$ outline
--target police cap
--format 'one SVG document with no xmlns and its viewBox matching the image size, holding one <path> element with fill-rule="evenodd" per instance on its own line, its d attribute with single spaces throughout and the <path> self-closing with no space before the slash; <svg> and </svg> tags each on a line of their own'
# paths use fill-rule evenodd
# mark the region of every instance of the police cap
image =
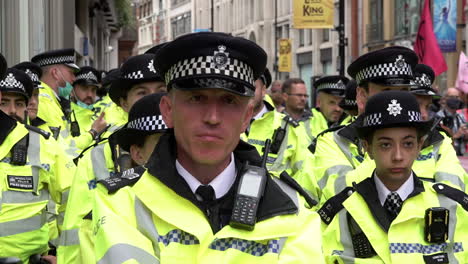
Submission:
<svg viewBox="0 0 468 264">
<path fill-rule="evenodd" d="M 343 76 L 335 75 L 333 76 L 326 76 L 319 79 L 314 82 L 315 90 L 316 88 L 316 93 L 322 92 L 333 95 L 342 97 L 345 95 L 346 85 L 349 81 L 349 79 Z"/>
<path fill-rule="evenodd" d="M 41 67 L 58 64 L 63 64 L 71 68 L 75 71 L 77 71 L 80 69 L 75 63 L 75 50 L 72 48 L 65 49 L 60 49 L 48 51 L 38 54 L 31 59 L 31 61 Z"/>
<path fill-rule="evenodd" d="M 33 89 L 33 83 L 30 77 L 24 72 L 20 70 L 13 68 L 9 68 L 6 72 L 6 77 L 0 80 L 0 92 L 8 92 L 15 93 L 25 96 L 27 103 L 32 95 Z"/>
</svg>

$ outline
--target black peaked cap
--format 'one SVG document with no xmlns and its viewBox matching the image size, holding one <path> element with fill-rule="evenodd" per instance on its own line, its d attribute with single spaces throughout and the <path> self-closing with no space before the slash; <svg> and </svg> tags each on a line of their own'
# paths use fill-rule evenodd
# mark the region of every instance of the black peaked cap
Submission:
<svg viewBox="0 0 468 264">
<path fill-rule="evenodd" d="M 77 84 L 88 85 L 98 86 L 99 85 L 100 77 L 101 73 L 97 70 L 94 68 L 90 66 L 84 66 L 82 67 L 81 67 L 80 71 L 76 73 L 76 77 L 74 83 L 73 81 L 73 85 Z"/>
<path fill-rule="evenodd" d="M 143 97 L 134 104 L 129 112 L 129 116 L 128 123 L 121 129 L 116 132 L 117 143 L 125 150 L 129 151 L 131 145 L 136 143 L 146 136 L 157 133 L 162 133 L 167 132 L 168 128 L 163 120 L 159 107 L 160 100 L 167 93 L 157 93 L 155 94 L 151 94 Z"/>
<path fill-rule="evenodd" d="M 355 80 L 350 80 L 346 85 L 345 97 L 340 101 L 339 105 L 342 109 L 349 110 L 358 110 L 356 98 L 356 92 L 357 84 Z"/>
<path fill-rule="evenodd" d="M 259 79 L 263 82 L 267 89 L 271 84 L 272 82 L 272 77 L 270 72 L 268 68 L 265 68 L 265 70 L 263 74 L 261 75 Z"/>
<path fill-rule="evenodd" d="M 47 51 L 36 55 L 31 59 L 32 62 L 37 64 L 41 67 L 58 64 L 62 64 L 66 65 L 76 71 L 80 69 L 75 63 L 75 50 L 72 48 L 68 48 L 64 49 L 60 49 Z"/>
<path fill-rule="evenodd" d="M 159 72 L 164 76 L 168 89 L 176 88 L 179 89 L 195 89 L 212 88 L 223 89 L 242 96 L 253 96 L 255 89 L 254 82 L 264 73 L 267 60 L 267 55 L 263 49 L 255 43 L 244 38 L 239 37 L 235 37 L 225 33 L 213 32 L 201 32 L 183 35 L 177 38 L 158 50 L 156 54 L 157 59 L 155 65 Z"/>
<path fill-rule="evenodd" d="M 102 86 L 105 87 L 111 85 L 111 83 L 119 78 L 120 78 L 120 70 L 119 68 L 115 68 L 108 71 L 102 79 Z"/>
<path fill-rule="evenodd" d="M 322 77 L 314 82 L 314 86 L 316 90 L 317 94 L 319 92 L 323 92 L 334 95 L 339 96 L 343 96 L 345 95 L 346 85 L 349 81 L 348 77 L 338 75 L 334 75 L 332 76 L 326 76 Z"/>
<path fill-rule="evenodd" d="M 0 92 L 8 92 L 17 93 L 23 95 L 26 99 L 27 102 L 32 95 L 32 93 L 34 88 L 33 83 L 29 75 L 22 71 L 14 68 L 9 68 L 6 72 L 6 76 L 0 82 Z"/>
<path fill-rule="evenodd" d="M 42 76 L 42 69 L 36 64 L 32 62 L 26 61 L 15 65 L 11 68 L 14 68 L 25 72 L 31 79 L 35 85 L 36 88 L 40 83 L 40 79 Z"/>
<path fill-rule="evenodd" d="M 154 54 L 152 55 L 156 54 L 156 52 L 168 43 L 170 42 L 164 42 L 166 43 L 162 43 L 155 46 L 147 50 L 144 54 Z"/>
<path fill-rule="evenodd" d="M 430 66 L 423 64 L 417 64 L 415 68 L 415 81 L 416 87 L 412 88 L 410 91 L 411 93 L 419 95 L 425 95 L 435 97 L 441 97 L 435 91 L 432 87 L 435 78 L 435 74 L 433 70 Z"/>
</svg>

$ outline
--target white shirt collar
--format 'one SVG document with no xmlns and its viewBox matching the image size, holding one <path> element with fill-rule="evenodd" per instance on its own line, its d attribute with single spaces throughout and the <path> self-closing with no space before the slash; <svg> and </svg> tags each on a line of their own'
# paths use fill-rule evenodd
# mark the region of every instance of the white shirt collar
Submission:
<svg viewBox="0 0 468 264">
<path fill-rule="evenodd" d="M 231 152 L 231 160 L 227 167 L 209 183 L 213 188 L 215 192 L 216 199 L 223 197 L 229 190 L 234 183 L 236 178 L 237 173 L 235 165 L 234 156 Z M 176 158 L 176 168 L 178 172 L 184 179 L 187 183 L 194 194 L 197 189 L 202 184 L 181 165 Z"/>
<path fill-rule="evenodd" d="M 403 185 L 399 186 L 401 187 L 396 191 L 402 200 L 403 201 L 405 201 L 409 195 L 413 192 L 414 188 L 413 171 L 410 176 Z M 391 192 L 383 183 L 377 176 L 375 172 L 374 174 L 374 179 L 375 183 L 381 205 L 383 206 L 388 195 Z"/>
<path fill-rule="evenodd" d="M 253 117 L 254 120 L 256 120 L 260 118 L 267 112 L 268 112 L 268 110 L 265 104 L 263 104 L 263 106 L 262 110 Z"/>
</svg>

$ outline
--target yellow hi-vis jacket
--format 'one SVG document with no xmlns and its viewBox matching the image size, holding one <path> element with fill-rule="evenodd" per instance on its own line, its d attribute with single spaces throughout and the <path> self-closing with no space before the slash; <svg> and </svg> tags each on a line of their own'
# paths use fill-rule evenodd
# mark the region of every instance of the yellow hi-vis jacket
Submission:
<svg viewBox="0 0 468 264">
<path fill-rule="evenodd" d="M 379 199 L 373 178 L 368 178 L 354 187 L 348 187 L 341 193 L 327 201 L 319 211 L 323 221 L 323 230 L 324 251 L 327 263 L 461 263 L 467 263 L 468 259 L 467 247 L 468 243 L 467 227 L 468 223 L 468 196 L 463 192 L 442 183 L 431 183 L 419 180 L 414 173 L 414 190 L 403 203 L 401 211 L 393 221 L 388 218 L 386 212 Z M 441 207 L 448 209 L 449 213 L 448 224 L 448 237 L 446 241 L 437 243 L 428 242 L 425 238 L 425 222 L 426 208 Z M 369 248 L 369 251 L 359 251 L 365 248 Z M 366 247 L 367 242 L 371 243 L 370 247 Z M 371 254 L 366 256 L 366 252 Z"/>
<path fill-rule="evenodd" d="M 106 135 L 109 135 L 119 129 L 128 122 L 128 113 L 126 112 L 119 106 L 112 101 L 108 95 L 106 95 L 94 105 L 96 112 L 96 119 L 103 111 L 105 114 L 105 119 L 108 125 L 111 125 L 107 131 Z"/>
<path fill-rule="evenodd" d="M 18 257 L 25 263 L 29 263 L 29 256 L 36 254 L 41 254 L 47 252 L 49 239 L 58 231 L 52 230 L 57 225 L 49 225 L 49 213 L 59 212 L 57 221 L 59 229 L 61 227 L 70 185 L 75 167 L 73 163 L 67 159 L 57 142 L 52 139 L 46 139 L 41 131 L 33 128 L 29 131 L 22 125 L 0 111 L 1 131 L 10 131 L 6 133 L 1 133 L 0 154 L 0 253 L 0 257 Z M 27 160 L 25 165 L 12 165 L 11 149 L 25 137 L 29 140 L 27 150 Z M 50 198 L 54 201 L 58 208 L 48 208 Z"/>
<path fill-rule="evenodd" d="M 263 199 L 259 206 L 257 223 L 252 231 L 237 229 L 227 225 L 214 232 L 207 217 L 188 186 L 176 171 L 173 150 L 175 143 L 172 135 L 163 135 L 160 140 L 147 165 L 146 171 L 141 167 L 117 179 L 110 178 L 98 184 L 95 206 L 93 212 L 96 262 L 101 264 L 108 263 L 234 263 L 323 263 L 322 246 L 320 235 L 320 219 L 316 213 L 306 208 L 304 199 L 291 187 L 275 177 L 268 177 Z M 260 158 L 252 146 L 240 142 L 235 151 L 236 167 L 247 160 L 258 162 Z M 184 188 L 190 193 L 178 194 Z"/>
</svg>

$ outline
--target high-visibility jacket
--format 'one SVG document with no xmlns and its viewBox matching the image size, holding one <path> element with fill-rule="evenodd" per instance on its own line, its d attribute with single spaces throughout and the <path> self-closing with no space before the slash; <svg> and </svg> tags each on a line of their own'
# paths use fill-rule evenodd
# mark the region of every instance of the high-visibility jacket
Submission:
<svg viewBox="0 0 468 264">
<path fill-rule="evenodd" d="M 92 218 L 92 209 L 94 201 L 94 192 L 96 187 L 97 181 L 113 176 L 122 169 L 115 167 L 115 163 L 113 157 L 113 147 L 117 159 L 124 158 L 114 143 L 110 144 L 107 138 L 85 152 L 78 162 L 77 168 L 70 191 L 69 200 L 62 228 L 57 251 L 58 263 L 90 263 L 94 262 L 94 256 L 92 236 L 92 228 L 91 224 Z M 111 141 L 113 142 L 112 136 Z"/>
<path fill-rule="evenodd" d="M 19 257 L 24 263 L 28 263 L 30 255 L 46 253 L 48 249 L 48 242 L 55 231 L 49 229 L 55 225 L 48 225 L 48 212 L 55 212 L 55 209 L 47 208 L 50 198 L 58 205 L 56 210 L 59 214 L 57 221 L 59 229 L 62 222 L 72 176 L 75 168 L 71 160 L 67 160 L 56 141 L 52 139 L 46 139 L 40 131 L 33 128 L 28 129 L 0 111 L 1 136 L 0 147 L 0 186 L 1 190 L 0 199 L 0 257 Z M 25 165 L 12 165 L 11 149 L 24 138 L 28 138 L 27 160 Z"/>
<path fill-rule="evenodd" d="M 64 130 L 68 128 L 68 122 L 67 118 L 62 110 L 59 100 L 57 96 L 50 86 L 43 82 L 41 82 L 42 89 L 40 89 L 39 100 L 38 117 L 45 121 L 52 131 L 57 129 Z"/>
<path fill-rule="evenodd" d="M 323 208 L 319 210 L 323 223 L 324 252 L 327 263 L 468 263 L 468 236 L 466 227 L 468 226 L 468 205 L 463 199 L 468 200 L 468 196 L 463 192 L 442 183 L 431 183 L 419 180 L 415 175 L 413 193 L 404 201 L 400 212 L 393 221 L 388 219 L 386 212 L 380 202 L 373 178 L 368 178 L 354 187 L 349 187 L 340 194 L 329 200 L 323 207 L 334 208 L 330 210 Z M 449 209 L 448 228 L 448 238 L 445 242 L 433 243 L 427 242 L 424 237 L 426 208 L 441 207 Z M 365 256 L 367 252 L 370 256 Z"/>
<path fill-rule="evenodd" d="M 339 130 L 330 132 L 318 137 L 316 146 L 315 157 L 315 179 L 311 177 L 301 177 L 300 182 L 303 187 L 308 190 L 313 189 L 320 194 L 320 204 L 340 192 L 347 186 L 351 186 L 352 182 L 360 182 L 365 176 L 370 174 L 376 166 L 367 154 L 363 154 L 364 150 L 359 146 L 360 142 L 354 129 L 352 124 Z M 441 134 L 436 130 L 431 133 L 425 148 L 421 150 L 418 158 L 414 161 L 412 169 L 419 175 L 423 175 L 433 181 L 445 183 L 465 191 L 465 183 L 468 179 L 467 174 L 460 163 L 451 144 L 450 138 Z"/>
<path fill-rule="evenodd" d="M 106 95 L 93 106 L 97 109 L 96 114 L 96 119 L 102 112 L 106 113 L 104 117 L 108 125 L 110 125 L 109 129 L 108 129 L 106 134 L 109 135 L 114 132 L 120 128 L 128 122 L 128 113 L 126 112 L 119 106 L 112 101 L 108 95 Z"/>
<path fill-rule="evenodd" d="M 323 263 L 320 233 L 320 220 L 317 214 L 304 207 L 305 201 L 291 187 L 275 177 L 268 177 L 263 199 L 259 206 L 257 223 L 252 231 L 237 229 L 227 225 L 214 232 L 207 217 L 182 177 L 176 173 L 174 151 L 175 143 L 172 135 L 163 135 L 160 140 L 147 165 L 147 172 L 141 167 L 124 177 L 106 180 L 98 185 L 93 216 L 95 235 L 95 254 L 97 263 L 226 263 Z M 255 150 L 247 144 L 240 142 L 234 153 L 237 167 L 249 160 L 258 163 L 260 158 Z M 172 188 L 188 190 L 188 199 Z"/>
</svg>

